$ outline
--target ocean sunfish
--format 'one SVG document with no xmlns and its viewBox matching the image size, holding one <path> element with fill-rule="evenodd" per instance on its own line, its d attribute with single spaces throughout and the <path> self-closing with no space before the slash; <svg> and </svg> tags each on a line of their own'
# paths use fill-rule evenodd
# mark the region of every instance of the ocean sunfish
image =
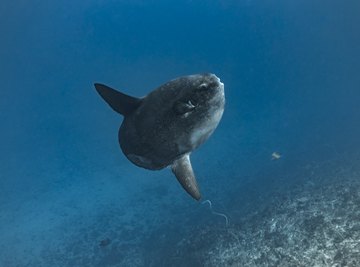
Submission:
<svg viewBox="0 0 360 267">
<path fill-rule="evenodd" d="M 95 83 L 96 90 L 112 109 L 125 116 L 118 133 L 118 137 L 121 149 L 125 156 L 134 164 L 145 169 L 159 170 L 171 165 L 172 171 L 182 186 L 194 199 L 199 200 L 201 196 L 192 167 L 190 160 L 190 154 L 210 137 L 219 123 L 223 113 L 225 104 L 224 85 L 215 74 L 197 74 L 177 78 L 166 83 L 151 92 L 147 96 L 140 98 L 133 97 L 117 91 L 103 84 Z"/>
</svg>

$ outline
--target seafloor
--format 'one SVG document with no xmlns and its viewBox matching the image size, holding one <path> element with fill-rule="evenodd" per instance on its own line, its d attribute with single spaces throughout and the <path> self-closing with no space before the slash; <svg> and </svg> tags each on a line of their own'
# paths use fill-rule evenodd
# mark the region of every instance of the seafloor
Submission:
<svg viewBox="0 0 360 267">
<path fill-rule="evenodd" d="M 68 179 L 61 177 L 51 186 L 62 190 L 40 192 L 25 201 L 19 195 L 19 203 L 2 203 L 2 212 L 0 216 L 0 225 L 5 226 L 0 244 L 0 266 L 12 267 L 22 266 L 226 266 L 360 266 L 360 156 L 341 154 L 326 160 L 303 160 L 289 167 L 281 162 L 285 157 L 269 163 L 273 165 L 272 171 L 260 172 L 253 178 L 232 187 L 214 187 L 212 194 L 218 190 L 220 195 L 227 189 L 228 199 L 212 199 L 214 210 L 225 213 L 230 220 L 227 227 L 223 217 L 212 214 L 208 205 L 197 204 L 192 201 L 185 201 L 175 181 L 169 187 L 166 182 L 154 185 L 151 179 L 156 179 L 157 172 L 149 172 L 150 177 L 139 179 L 144 185 L 139 188 L 129 188 L 121 190 L 125 184 L 115 175 L 118 170 L 114 170 L 113 176 L 98 174 L 92 179 Z"/>
</svg>

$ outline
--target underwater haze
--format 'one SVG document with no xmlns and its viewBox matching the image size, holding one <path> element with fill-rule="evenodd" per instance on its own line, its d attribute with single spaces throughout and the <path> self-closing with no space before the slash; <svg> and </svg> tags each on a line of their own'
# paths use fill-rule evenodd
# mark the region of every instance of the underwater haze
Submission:
<svg viewBox="0 0 360 267">
<path fill-rule="evenodd" d="M 356 0 L 275 0 L 201 0 L 169 1 L 162 0 L 74 1 L 5 0 L 0 2 L 0 79 L 2 84 L 0 94 L 0 267 L 131 266 L 360 266 L 360 1 Z M 200 202 L 192 199 L 183 189 L 170 170 L 152 171 L 134 166 L 121 152 L 117 138 L 117 132 L 123 118 L 108 107 L 95 90 L 94 83 L 101 82 L 132 96 L 141 97 L 168 81 L 180 76 L 207 72 L 216 74 L 225 85 L 226 106 L 222 120 L 210 139 L 192 154 L 192 163 L 202 195 Z"/>
</svg>

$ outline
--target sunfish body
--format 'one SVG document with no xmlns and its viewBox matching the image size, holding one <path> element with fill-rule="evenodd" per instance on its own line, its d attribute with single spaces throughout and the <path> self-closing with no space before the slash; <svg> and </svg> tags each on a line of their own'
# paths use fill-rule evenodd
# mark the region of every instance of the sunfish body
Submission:
<svg viewBox="0 0 360 267">
<path fill-rule="evenodd" d="M 124 119 L 120 127 L 118 136 L 121 149 L 127 158 L 137 166 L 152 170 L 159 170 L 169 166 L 182 186 L 194 199 L 199 200 L 201 196 L 191 164 L 190 159 L 190 153 L 207 140 L 219 123 L 223 113 L 225 104 L 224 85 L 214 74 L 197 74 L 182 77 L 169 81 L 142 98 L 138 98 L 126 95 L 104 85 L 96 83 L 95 86 L 97 91 L 113 110 L 123 115 Z"/>
</svg>

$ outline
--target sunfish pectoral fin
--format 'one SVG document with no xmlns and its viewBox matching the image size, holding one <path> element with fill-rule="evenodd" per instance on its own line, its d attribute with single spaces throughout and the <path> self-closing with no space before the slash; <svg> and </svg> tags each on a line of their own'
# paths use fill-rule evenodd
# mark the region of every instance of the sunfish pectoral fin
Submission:
<svg viewBox="0 0 360 267">
<path fill-rule="evenodd" d="M 195 106 L 190 100 L 186 102 L 184 101 L 176 101 L 173 106 L 173 110 L 174 110 L 176 114 L 181 115 L 185 114 L 195 109 Z"/>
<path fill-rule="evenodd" d="M 97 83 L 94 83 L 95 87 L 97 91 L 104 100 L 109 104 L 112 109 L 121 114 L 125 116 L 133 112 L 141 103 L 141 99 L 124 94 L 109 87 L 105 85 Z"/>
<path fill-rule="evenodd" d="M 182 157 L 174 161 L 171 167 L 172 171 L 175 175 L 177 179 L 185 190 L 195 199 L 198 200 L 202 197 L 201 196 L 196 180 L 191 164 L 189 156 L 189 154 L 187 154 Z"/>
</svg>

